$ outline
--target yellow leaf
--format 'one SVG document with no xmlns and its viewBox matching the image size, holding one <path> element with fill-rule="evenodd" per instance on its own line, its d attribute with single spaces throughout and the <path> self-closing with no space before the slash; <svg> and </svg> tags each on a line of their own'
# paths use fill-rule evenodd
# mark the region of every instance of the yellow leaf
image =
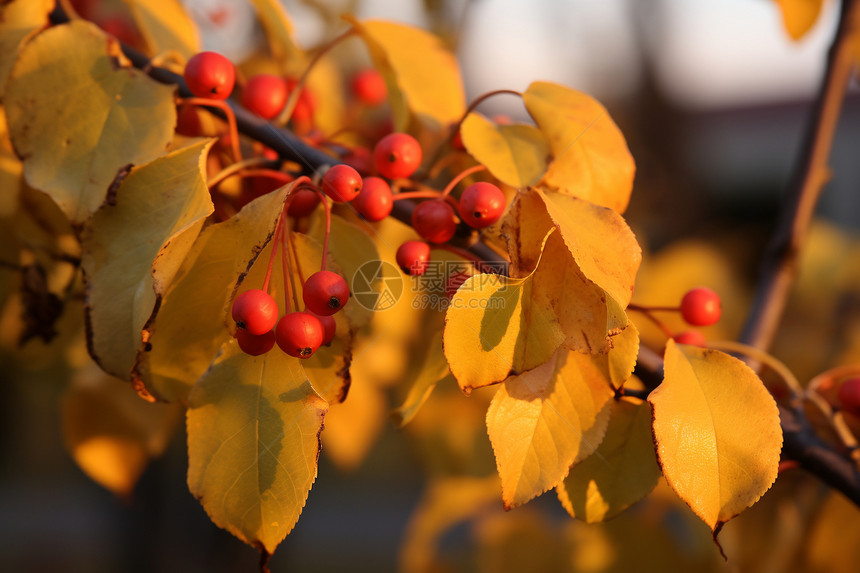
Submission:
<svg viewBox="0 0 860 573">
<path fill-rule="evenodd" d="M 271 54 L 280 64 L 284 71 L 288 70 L 292 64 L 291 60 L 301 57 L 301 52 L 293 40 L 293 26 L 281 2 L 277 0 L 250 0 L 257 12 L 258 18 L 266 34 Z"/>
<path fill-rule="evenodd" d="M 544 201 L 548 214 L 559 230 L 582 273 L 590 280 L 605 290 L 623 307 L 627 306 L 631 299 L 637 272 L 642 259 L 641 250 L 634 235 L 621 215 L 614 210 L 596 205 L 580 198 L 554 193 L 547 193 L 537 188 L 536 192 Z"/>
<path fill-rule="evenodd" d="M 546 82 L 534 82 L 523 95 L 526 107 L 549 142 L 553 158 L 541 182 L 547 187 L 567 195 L 572 195 L 621 212 L 626 209 L 632 189 L 635 167 L 623 135 L 600 103 L 583 93 L 559 85 Z"/>
<path fill-rule="evenodd" d="M 517 375 L 545 363 L 562 343 L 572 350 L 590 353 L 606 352 L 611 346 L 610 337 L 619 334 L 628 323 L 625 313 L 607 293 L 583 276 L 558 233 L 552 232 L 545 240 L 542 255 L 535 270 L 524 279 L 511 279 L 497 275 L 479 274 L 465 281 L 453 298 L 447 313 L 444 335 L 445 354 L 452 372 L 465 393 L 469 393 L 472 389 L 496 383 L 512 375 Z"/>
<path fill-rule="evenodd" d="M 603 438 L 609 415 L 608 403 L 614 395 L 607 380 L 580 368 L 580 363 L 589 360 L 590 356 L 561 349 L 546 363 L 521 375 L 508 378 L 495 395 L 487 412 L 487 429 L 495 454 L 502 485 L 502 498 L 507 509 L 523 504 L 561 482 L 575 461 L 589 456 L 598 446 Z"/>
<path fill-rule="evenodd" d="M 405 131 L 410 123 L 410 112 L 416 115 L 423 123 L 443 127 L 459 120 L 465 110 L 465 95 L 459 68 L 455 56 L 443 46 L 439 37 L 421 29 L 397 23 L 379 20 L 360 21 L 349 19 L 366 43 L 374 64 L 386 80 L 389 102 L 392 108 L 395 131 Z"/>
<path fill-rule="evenodd" d="M 787 32 L 792 39 L 796 41 L 802 38 L 813 26 L 818 18 L 823 4 L 823 0 L 775 0 L 781 12 L 784 26 Z"/>
<path fill-rule="evenodd" d="M 232 297 L 238 277 L 262 256 L 265 266 L 271 247 L 260 253 L 270 243 L 288 188 L 286 187 L 254 200 L 245 206 L 238 214 L 223 222 L 209 226 L 202 231 L 183 264 L 174 283 L 170 287 L 150 328 L 148 349 L 140 355 L 133 375 L 153 396 L 166 401 L 184 400 L 195 381 L 206 371 L 221 346 L 230 336 L 226 323 L 229 313 L 228 304 Z"/>
<path fill-rule="evenodd" d="M 160 305 L 160 301 L 201 229 L 205 219 L 213 210 L 205 178 L 206 158 L 213 139 L 180 149 L 133 170 L 121 184 L 116 194 L 116 204 L 107 203 L 97 211 L 81 232 L 82 263 L 87 283 L 87 310 L 90 351 L 102 368 L 120 378 L 129 378 L 138 353 L 144 345 L 142 330 Z"/>
<path fill-rule="evenodd" d="M 62 425 L 65 444 L 75 461 L 90 478 L 119 496 L 129 496 L 150 459 L 162 454 L 182 415 L 182 409 L 176 405 L 152 404 L 141 399 L 125 382 L 107 375 L 93 364 L 77 374 L 62 399 Z"/>
<path fill-rule="evenodd" d="M 521 278 L 530 274 L 536 267 L 540 258 L 543 242 L 548 231 L 555 226 L 547 211 L 546 206 L 541 196 L 529 189 L 517 193 L 502 221 L 502 233 L 507 241 L 508 251 L 511 259 L 510 272 L 511 277 Z"/>
<path fill-rule="evenodd" d="M 6 217 L 13 214 L 17 210 L 23 182 L 22 176 L 23 166 L 15 154 L 9 139 L 5 113 L 0 107 L 0 217 Z"/>
<path fill-rule="evenodd" d="M 444 534 L 456 524 L 473 517 L 497 503 L 498 495 L 498 478 L 494 475 L 485 478 L 467 477 L 449 477 L 438 479 L 430 483 L 407 525 L 399 558 L 399 570 L 405 573 L 425 573 L 436 570 L 432 567 L 436 559 L 437 546 Z"/>
<path fill-rule="evenodd" d="M 390 414 L 395 425 L 401 428 L 410 422 L 438 384 L 443 383 L 448 379 L 454 381 L 444 354 L 441 333 L 437 332 L 427 344 L 427 353 L 423 360 L 416 365 L 416 372 L 406 397 L 401 405 Z"/>
<path fill-rule="evenodd" d="M 191 493 L 200 500 L 212 521 L 245 542 L 271 554 L 297 522 L 317 473 L 319 438 L 327 406 L 308 382 L 299 360 L 278 351 L 255 357 L 243 354 L 234 340 L 229 342 L 211 368 L 190 393 L 187 420 L 189 467 L 188 484 Z"/>
<path fill-rule="evenodd" d="M 514 187 L 527 187 L 537 182 L 546 170 L 549 153 L 549 147 L 542 133 L 536 128 L 527 124 L 497 125 L 475 112 L 471 112 L 461 126 L 460 131 L 463 143 L 467 150 L 476 160 L 484 165 L 497 178 L 503 182 Z"/>
<path fill-rule="evenodd" d="M 669 485 L 715 533 L 729 520 L 754 503 L 770 488 L 776 478 L 782 442 L 779 414 L 774 400 L 755 373 L 741 361 L 719 351 L 675 344 L 669 339 L 665 354 L 665 377 L 663 383 L 647 397 L 653 408 L 653 432 L 660 464 Z"/>
<path fill-rule="evenodd" d="M 570 473 L 558 487 L 557 492 L 561 503 L 571 515 L 591 523 L 603 521 L 615 516 L 632 504 L 646 496 L 656 486 L 661 475 L 651 434 L 651 409 L 645 402 L 636 405 L 624 400 L 612 401 L 608 427 L 602 442 L 592 455 L 572 468 Z"/>
<path fill-rule="evenodd" d="M 2 101 L 3 88 L 14 63 L 20 47 L 37 32 L 49 24 L 49 15 L 54 7 L 54 0 L 13 0 L 0 7 L 0 101 Z"/>
<path fill-rule="evenodd" d="M 152 55 L 157 55 L 169 51 L 174 51 L 182 55 L 186 60 L 201 50 L 199 35 L 195 24 L 178 0 L 123 0 L 130 8 L 132 15 L 148 46 Z"/>
<path fill-rule="evenodd" d="M 25 178 L 30 185 L 49 194 L 73 222 L 81 223 L 103 203 L 119 171 L 130 164 L 144 164 L 163 154 L 172 139 L 176 118 L 172 87 L 157 83 L 141 72 L 121 65 L 122 57 L 117 43 L 92 24 L 79 20 L 52 28 L 38 35 L 21 50 L 6 87 L 5 102 L 11 137 L 19 156 L 23 158 Z"/>
</svg>

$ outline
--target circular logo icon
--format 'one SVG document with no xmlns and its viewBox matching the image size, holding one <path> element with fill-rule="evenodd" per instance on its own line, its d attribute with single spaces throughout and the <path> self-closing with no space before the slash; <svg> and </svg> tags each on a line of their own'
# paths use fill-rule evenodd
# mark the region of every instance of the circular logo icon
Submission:
<svg viewBox="0 0 860 573">
<path fill-rule="evenodd" d="M 352 279 L 351 290 L 353 298 L 358 304 L 369 310 L 376 311 L 387 310 L 394 306 L 403 294 L 404 284 L 402 274 L 396 266 L 386 261 L 378 260 L 372 260 L 364 263 L 356 271 Z"/>
</svg>

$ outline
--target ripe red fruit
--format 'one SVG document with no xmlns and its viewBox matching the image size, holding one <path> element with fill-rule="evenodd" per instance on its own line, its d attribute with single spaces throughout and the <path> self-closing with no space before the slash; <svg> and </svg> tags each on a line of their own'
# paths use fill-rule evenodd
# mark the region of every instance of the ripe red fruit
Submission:
<svg viewBox="0 0 860 573">
<path fill-rule="evenodd" d="M 698 287 L 689 291 L 683 296 L 680 307 L 681 313 L 684 320 L 689 324 L 696 326 L 706 326 L 714 324 L 719 320 L 721 313 L 721 308 L 719 295 L 711 289 L 704 287 Z"/>
<path fill-rule="evenodd" d="M 258 356 L 266 353 L 272 349 L 275 343 L 275 334 L 272 329 L 260 335 L 253 335 L 242 329 L 236 330 L 236 336 L 240 349 L 245 353 L 252 356 Z"/>
<path fill-rule="evenodd" d="M 326 316 L 318 315 L 309 310 L 305 311 L 314 315 L 320 322 L 323 327 L 324 333 L 322 344 L 325 345 L 329 345 L 333 339 L 336 333 L 336 322 L 333 316 Z"/>
<path fill-rule="evenodd" d="M 350 166 L 343 164 L 338 164 L 331 167 L 325 174 L 322 179 L 321 186 L 323 191 L 331 198 L 335 201 L 342 202 L 349 202 L 356 198 L 356 197 L 362 189 L 362 179 L 358 172 Z"/>
<path fill-rule="evenodd" d="M 247 82 L 242 92 L 241 103 L 248 110 L 266 119 L 274 119 L 285 105 L 288 95 L 287 85 L 284 79 L 275 75 L 261 74 L 253 77 Z"/>
<path fill-rule="evenodd" d="M 478 229 L 487 227 L 495 223 L 500 218 L 504 211 L 506 203 L 505 195 L 497 186 L 486 182 L 479 182 L 469 186 L 462 194 L 459 203 L 460 218 L 471 227 Z"/>
<path fill-rule="evenodd" d="M 278 321 L 275 333 L 276 343 L 288 355 L 299 358 L 308 358 L 321 346 L 324 335 L 324 329 L 320 321 L 312 314 L 308 312 L 293 312 L 285 315 Z"/>
<path fill-rule="evenodd" d="M 222 100 L 228 98 L 233 89 L 235 81 L 235 70 L 233 65 L 226 57 L 214 52 L 200 52 L 189 59 L 186 65 L 184 75 L 185 81 L 189 89 L 195 96 Z"/>
<path fill-rule="evenodd" d="M 301 122 L 306 124 L 312 122 L 313 116 L 316 106 L 316 100 L 311 91 L 304 86 L 299 93 L 297 102 L 291 117 L 291 121 Z M 289 96 L 299 83 L 294 79 L 286 79 L 286 85 Z"/>
<path fill-rule="evenodd" d="M 398 249 L 396 253 L 396 261 L 399 267 L 406 273 L 412 276 L 423 275 L 427 268 L 430 255 L 430 247 L 427 243 L 420 241 L 405 241 Z"/>
<path fill-rule="evenodd" d="M 362 147 L 355 147 L 346 154 L 341 159 L 360 173 L 369 173 L 372 168 L 372 160 L 370 151 L 366 148 Z"/>
<path fill-rule="evenodd" d="M 391 212 L 393 208 L 392 193 L 390 187 L 386 181 L 377 177 L 367 177 L 363 179 L 362 190 L 355 199 L 351 203 L 364 218 L 370 221 L 379 221 L 387 217 Z"/>
<path fill-rule="evenodd" d="M 412 225 L 417 233 L 427 241 L 435 243 L 444 243 L 452 238 L 456 230 L 456 222 L 453 208 L 445 200 L 434 200 L 422 202 L 413 210 L 411 218 Z"/>
<path fill-rule="evenodd" d="M 376 69 L 369 68 L 361 71 L 354 75 L 351 82 L 351 88 L 352 92 L 358 101 L 365 105 L 373 107 L 381 104 L 387 100 L 387 88 L 384 80 L 382 76 Z"/>
<path fill-rule="evenodd" d="M 860 416 L 860 377 L 854 377 L 843 381 L 839 387 L 838 394 L 838 398 L 842 409 L 851 414 L 856 416 Z"/>
<path fill-rule="evenodd" d="M 344 278 L 334 272 L 323 270 L 313 274 L 304 282 L 302 297 L 308 309 L 318 315 L 329 316 L 338 311 L 349 299 L 349 288 Z"/>
<path fill-rule="evenodd" d="M 253 335 L 261 335 L 272 329 L 277 321 L 278 311 L 277 303 L 269 294 L 259 289 L 251 289 L 240 294 L 233 302 L 231 315 L 238 327 Z"/>
<path fill-rule="evenodd" d="M 422 160 L 422 150 L 416 139 L 408 134 L 399 132 L 390 134 L 382 138 L 376 145 L 374 149 L 374 164 L 377 171 L 385 177 L 391 179 L 406 178 L 412 175 L 420 165 Z"/>
<path fill-rule="evenodd" d="M 320 202 L 319 195 L 314 191 L 310 189 L 301 189 L 294 192 L 291 197 L 289 206 L 287 212 L 288 216 L 296 218 L 304 217 L 310 215 Z"/>
<path fill-rule="evenodd" d="M 673 338 L 677 343 L 696 346 L 705 346 L 706 340 L 704 336 L 699 331 L 691 330 L 674 335 Z"/>
</svg>

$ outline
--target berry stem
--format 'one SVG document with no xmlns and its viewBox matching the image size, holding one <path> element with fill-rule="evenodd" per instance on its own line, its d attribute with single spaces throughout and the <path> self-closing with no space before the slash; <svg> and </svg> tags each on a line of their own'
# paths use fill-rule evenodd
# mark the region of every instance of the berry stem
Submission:
<svg viewBox="0 0 860 573">
<path fill-rule="evenodd" d="M 291 241 L 290 234 L 290 230 L 284 226 L 281 238 L 282 242 L 281 257 L 284 286 L 285 313 L 289 313 L 291 309 L 290 299 L 294 302 L 295 309 L 298 310 L 299 306 L 296 296 L 296 292 L 293 274 L 291 271 L 291 266 L 289 262 L 289 245 Z"/>
<path fill-rule="evenodd" d="M 405 199 L 424 198 L 430 198 L 441 199 L 442 197 L 440 191 L 430 190 L 424 191 L 413 191 L 397 193 L 392 196 L 392 201 L 396 201 Z"/>
<path fill-rule="evenodd" d="M 679 312 L 681 307 L 677 306 L 658 306 L 642 305 L 630 303 L 626 309 L 644 313 L 651 312 Z"/>
<path fill-rule="evenodd" d="M 286 216 L 286 211 L 288 207 L 288 202 L 285 202 L 279 216 L 274 235 L 272 245 L 272 249 L 269 260 L 267 265 L 267 269 L 262 288 L 263 291 L 268 293 L 268 289 L 273 268 L 273 266 L 279 243 Z"/>
<path fill-rule="evenodd" d="M 459 131 L 462 124 L 471 112 L 479 105 L 490 98 L 499 95 L 515 95 L 522 98 L 523 94 L 515 90 L 501 89 L 488 92 L 478 97 L 470 103 L 458 121 L 451 129 L 447 137 L 437 148 L 429 164 L 428 172 L 431 171 L 442 155 L 445 149 L 450 146 L 454 138 Z"/>
<path fill-rule="evenodd" d="M 478 165 L 466 169 L 453 178 L 443 190 L 441 194 L 441 198 L 446 198 L 456 186 L 460 182 L 468 176 L 487 169 L 484 165 Z"/>
<path fill-rule="evenodd" d="M 326 219 L 321 266 L 321 270 L 326 270 L 327 256 L 328 255 L 329 239 L 331 227 L 331 206 L 328 201 L 328 197 L 318 186 L 314 186 L 313 189 L 319 196 L 324 207 Z"/>
<path fill-rule="evenodd" d="M 290 240 L 289 243 L 291 250 L 291 261 L 294 262 L 297 273 L 302 284 L 304 284 L 306 280 L 296 248 L 294 241 Z M 294 230 L 297 226 L 298 222 L 297 219 L 294 223 Z"/>
<path fill-rule="evenodd" d="M 225 115 L 227 120 L 229 133 L 231 140 L 231 144 L 235 162 L 241 162 L 242 158 L 239 143 L 239 134 L 235 115 L 231 107 L 224 101 L 208 98 L 190 97 L 183 99 L 184 103 L 206 107 L 215 107 L 222 111 Z"/>
<path fill-rule="evenodd" d="M 278 115 L 275 121 L 281 125 L 286 124 L 291 118 L 299 99 L 300 94 L 306 83 L 308 76 L 320 59 L 339 43 L 357 33 L 354 28 L 351 28 L 333 39 L 319 49 L 313 57 L 293 88 L 283 108 Z"/>
<path fill-rule="evenodd" d="M 670 328 L 662 321 L 651 313 L 650 309 L 642 308 L 633 308 L 635 305 L 629 305 L 627 309 L 639 312 L 660 329 L 667 338 L 673 338 L 674 334 Z"/>
<path fill-rule="evenodd" d="M 249 167 L 268 165 L 273 166 L 280 162 L 274 161 L 261 157 L 253 157 L 236 162 L 226 167 L 208 180 L 207 185 L 210 189 L 217 185 L 228 178 L 232 175 Z M 273 170 L 269 170 L 277 173 L 281 173 Z"/>
</svg>

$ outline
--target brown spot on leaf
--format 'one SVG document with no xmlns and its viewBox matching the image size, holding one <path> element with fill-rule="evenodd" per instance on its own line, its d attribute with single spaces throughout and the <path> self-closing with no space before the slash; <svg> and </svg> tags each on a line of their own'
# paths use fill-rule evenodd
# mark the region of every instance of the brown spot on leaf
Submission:
<svg viewBox="0 0 860 573">
<path fill-rule="evenodd" d="M 116 196 L 119 188 L 124 180 L 129 174 L 134 164 L 129 163 L 118 170 L 113 180 L 109 186 L 107 192 L 106 201 L 108 205 L 115 206 L 116 204 Z"/>
</svg>

